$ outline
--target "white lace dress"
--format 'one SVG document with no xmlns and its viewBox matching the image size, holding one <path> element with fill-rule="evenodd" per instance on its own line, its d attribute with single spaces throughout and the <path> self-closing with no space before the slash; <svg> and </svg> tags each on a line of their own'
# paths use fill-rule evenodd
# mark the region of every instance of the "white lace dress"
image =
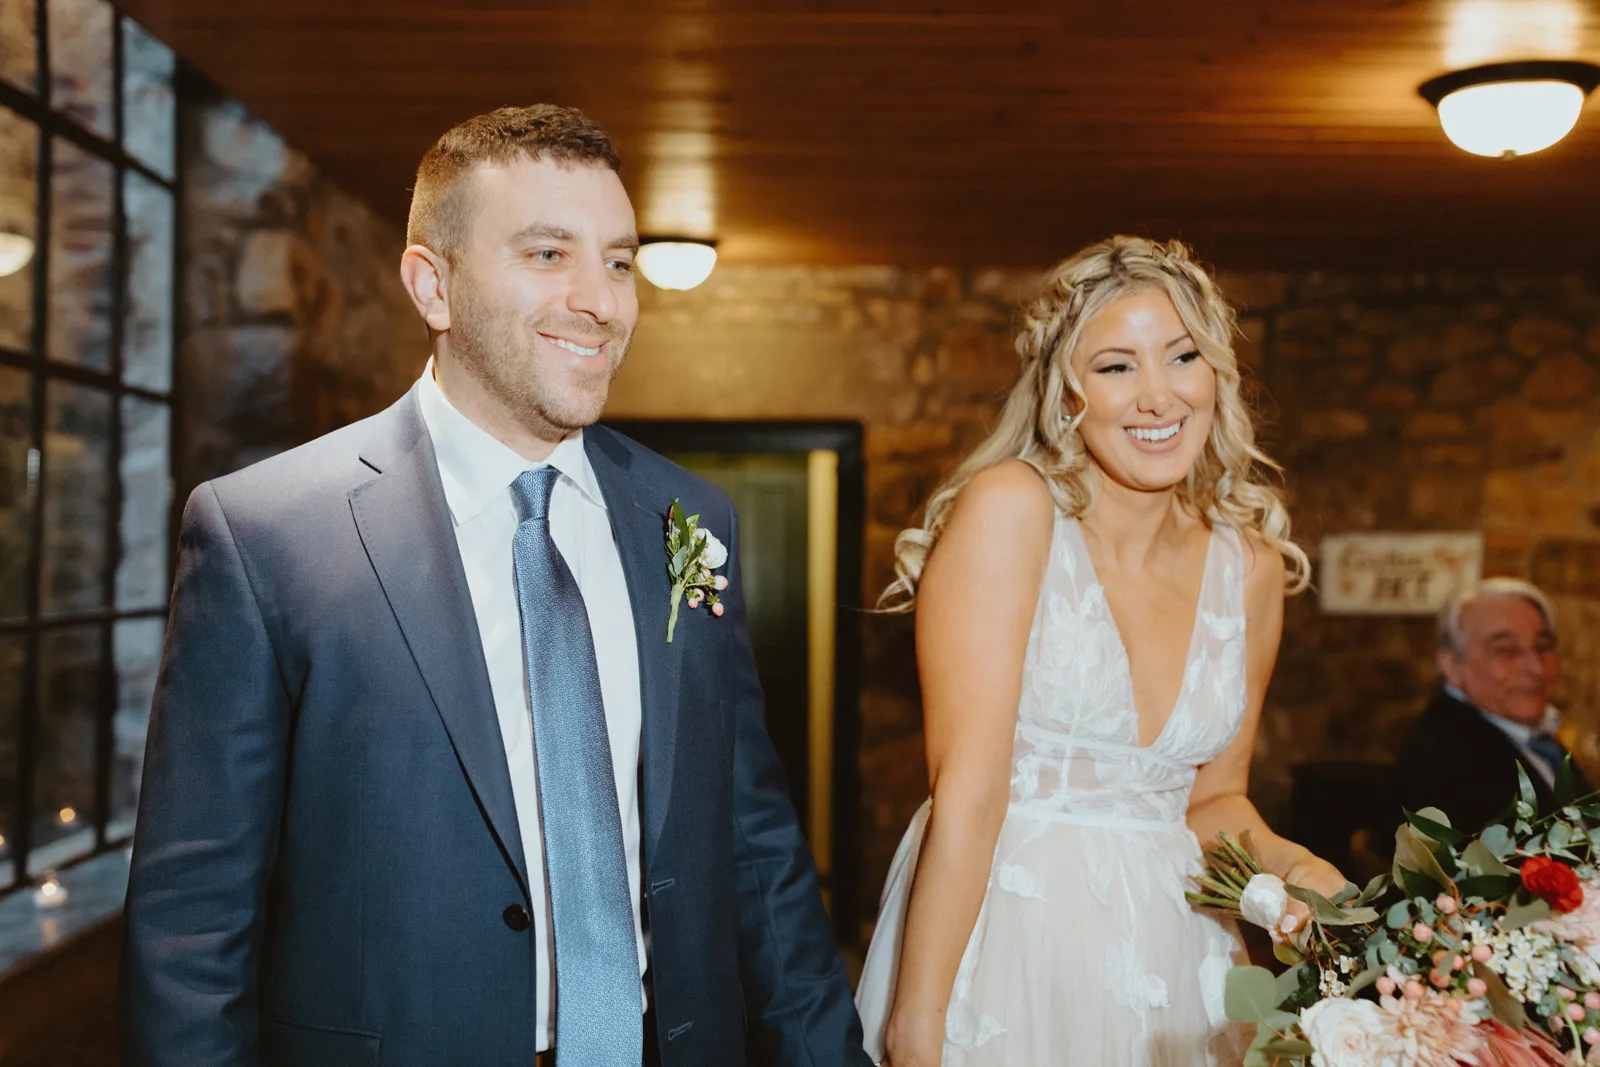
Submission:
<svg viewBox="0 0 1600 1067">
<path fill-rule="evenodd" d="M 1223 1017 L 1225 972 L 1243 957 L 1235 930 L 1191 909 L 1183 898 L 1188 876 L 1199 869 L 1200 846 L 1184 822 L 1196 770 L 1226 747 L 1239 729 L 1246 703 L 1243 548 L 1238 532 L 1218 526 L 1210 540 L 1183 684 L 1170 717 L 1152 745 L 1140 748 L 1128 659 L 1076 520 L 1058 514 L 1046 573 L 1028 643 L 1012 762 L 1009 808 L 993 855 L 985 899 L 958 969 L 947 1017 L 943 1067 L 1220 1067 L 1241 1062 L 1247 1037 Z M 930 806 L 925 803 L 908 830 L 893 862 L 857 996 L 872 1059 L 882 1060 L 884 1024 L 893 998 L 907 898 Z"/>
</svg>

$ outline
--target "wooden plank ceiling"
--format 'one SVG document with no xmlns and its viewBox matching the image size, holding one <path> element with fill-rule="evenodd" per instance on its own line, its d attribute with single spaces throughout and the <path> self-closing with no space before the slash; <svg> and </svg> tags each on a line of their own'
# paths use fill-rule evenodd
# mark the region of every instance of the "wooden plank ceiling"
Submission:
<svg viewBox="0 0 1600 1067">
<path fill-rule="evenodd" d="M 1541 267 L 1568 270 L 1600 267 L 1600 101 L 1592 100 L 1575 133 L 1548 152 L 1508 163 L 1471 157 L 1449 145 L 1415 86 L 1440 71 L 1491 60 L 1542 57 L 1600 59 L 1600 0 L 885 0 L 579 0 L 566 4 L 492 0 L 123 0 L 124 8 L 386 215 L 403 220 L 414 165 L 431 140 L 456 120 L 500 104 L 552 100 L 583 107 L 617 136 L 644 231 L 715 236 L 727 262 L 1024 265 L 1047 262 L 1110 230 L 1182 236 L 1228 267 Z"/>
</svg>

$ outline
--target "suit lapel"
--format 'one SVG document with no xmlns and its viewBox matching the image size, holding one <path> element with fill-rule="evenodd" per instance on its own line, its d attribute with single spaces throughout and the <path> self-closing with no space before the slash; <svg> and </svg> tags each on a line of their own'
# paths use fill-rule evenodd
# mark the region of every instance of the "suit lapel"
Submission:
<svg viewBox="0 0 1600 1067">
<path fill-rule="evenodd" d="M 628 589 L 638 649 L 642 721 L 643 813 L 647 854 L 654 848 L 665 824 L 673 782 L 682 638 L 670 646 L 666 641 L 670 588 L 664 544 L 667 499 L 656 500 L 648 487 L 641 486 L 631 470 L 631 457 L 618 441 L 601 428 L 592 427 L 584 432 L 585 448 L 604 497 Z"/>
<path fill-rule="evenodd" d="M 506 758 L 476 619 L 434 453 L 413 391 L 389 412 L 390 428 L 363 451 L 361 459 L 380 474 L 350 493 L 352 513 L 369 558 L 465 774 L 501 848 L 527 895 L 526 866 Z"/>
</svg>

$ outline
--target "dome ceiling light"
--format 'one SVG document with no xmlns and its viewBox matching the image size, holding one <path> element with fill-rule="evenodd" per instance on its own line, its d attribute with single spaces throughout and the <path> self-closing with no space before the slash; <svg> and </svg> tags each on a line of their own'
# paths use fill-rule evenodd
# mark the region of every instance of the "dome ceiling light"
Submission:
<svg viewBox="0 0 1600 1067">
<path fill-rule="evenodd" d="M 1476 155 L 1511 159 L 1547 148 L 1564 138 L 1575 126 L 1587 96 L 1600 84 L 1600 66 L 1580 61 L 1532 60 L 1489 64 L 1444 74 L 1420 85 L 1418 93 L 1436 108 L 1446 136 L 1461 149 Z"/>
<path fill-rule="evenodd" d="M 657 288 L 683 290 L 691 289 L 705 281 L 714 268 L 717 258 L 714 241 L 683 239 L 646 238 L 642 241 L 636 263 L 639 270 Z"/>
</svg>

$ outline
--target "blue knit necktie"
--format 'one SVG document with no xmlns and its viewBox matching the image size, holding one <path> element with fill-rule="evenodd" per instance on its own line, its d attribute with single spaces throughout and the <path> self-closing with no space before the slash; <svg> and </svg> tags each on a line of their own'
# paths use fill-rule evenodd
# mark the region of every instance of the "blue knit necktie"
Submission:
<svg viewBox="0 0 1600 1067">
<path fill-rule="evenodd" d="M 642 1008 L 640 974 L 620 814 L 594 647 L 582 593 L 551 537 L 547 509 L 559 471 L 549 465 L 523 472 L 511 486 L 522 519 L 513 538 L 513 555 L 530 699 L 535 757 L 555 955 L 555 1049 L 558 1067 L 639 1067 L 642 1051 Z"/>
</svg>

